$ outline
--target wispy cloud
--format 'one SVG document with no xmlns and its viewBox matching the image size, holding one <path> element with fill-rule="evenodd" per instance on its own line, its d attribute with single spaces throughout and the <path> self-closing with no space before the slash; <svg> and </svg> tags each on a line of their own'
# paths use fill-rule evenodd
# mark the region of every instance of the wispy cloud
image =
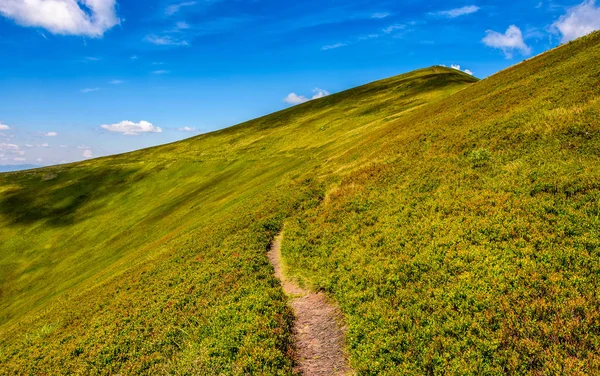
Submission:
<svg viewBox="0 0 600 376">
<path fill-rule="evenodd" d="M 493 48 L 501 49 L 504 53 L 507 59 L 512 58 L 515 50 L 520 52 L 523 55 L 531 55 L 531 48 L 524 42 L 521 30 L 516 25 L 511 25 L 504 34 L 491 30 L 486 30 L 486 37 L 483 38 L 482 42 L 486 45 Z"/>
<path fill-rule="evenodd" d="M 469 5 L 471 6 L 466 6 L 458 8 L 430 13 L 432 15 L 450 18 L 454 18 L 475 13 L 479 11 L 480 7 L 473 5 Z"/>
<path fill-rule="evenodd" d="M 395 24 L 387 27 L 382 30 L 384 33 L 389 34 L 396 31 L 406 29 L 406 25 L 402 24 Z"/>
<path fill-rule="evenodd" d="M 19 146 L 17 144 L 5 143 L 0 143 L 0 152 L 3 154 L 18 155 L 20 156 L 25 155 L 25 151 L 21 150 Z"/>
<path fill-rule="evenodd" d="M 156 45 L 167 46 L 189 46 L 189 44 L 186 40 L 182 40 L 169 36 L 165 36 L 149 35 L 144 39 L 148 42 Z"/>
<path fill-rule="evenodd" d="M 600 30 L 600 7 L 596 7 L 596 3 L 595 0 L 587 0 L 582 3 L 569 9 L 566 14 L 560 17 L 557 21 L 552 24 L 551 28 L 554 32 L 562 35 L 561 40 L 564 43 L 588 34 L 596 30 Z"/>
<path fill-rule="evenodd" d="M 376 19 L 381 19 L 386 18 L 390 16 L 390 13 L 386 12 L 376 12 L 378 13 L 373 13 L 371 16 L 371 18 Z"/>
<path fill-rule="evenodd" d="M 157 75 L 162 75 L 170 73 L 170 71 L 166 70 L 156 70 L 151 73 Z"/>
<path fill-rule="evenodd" d="M 47 137 L 54 137 L 58 136 L 58 133 L 53 131 L 49 132 L 48 132 L 44 134 Z"/>
<path fill-rule="evenodd" d="M 80 89 L 81 93 L 88 93 L 95 92 L 100 90 L 100 88 L 96 88 L 98 87 L 94 88 L 85 88 L 81 90 Z"/>
<path fill-rule="evenodd" d="M 183 2 L 176 4 L 171 5 L 169 6 L 165 9 L 165 13 L 167 16 L 171 16 L 179 12 L 182 8 L 196 5 L 199 2 L 195 1 L 186 1 L 188 2 Z"/>
<path fill-rule="evenodd" d="M 340 42 L 339 43 L 329 44 L 331 45 L 326 45 L 321 48 L 323 51 L 335 49 L 343 47 L 348 45 L 348 43 Z"/>
<path fill-rule="evenodd" d="M 190 29 L 191 27 L 187 22 L 181 21 L 179 22 L 177 22 L 175 26 L 175 30 L 178 31 Z"/>
<path fill-rule="evenodd" d="M 114 80 L 109 81 L 109 84 L 115 85 L 119 85 L 125 83 L 125 81 L 116 79 Z"/>
<path fill-rule="evenodd" d="M 177 129 L 178 131 L 189 132 L 195 132 L 196 130 L 196 128 L 192 127 L 184 126 L 186 127 L 182 127 Z"/>
<path fill-rule="evenodd" d="M 361 42 L 382 37 L 388 35 L 392 35 L 396 36 L 398 31 L 409 31 L 407 25 L 403 24 L 393 24 L 381 29 L 381 33 L 373 33 L 365 35 L 360 36 L 350 41 L 341 42 L 324 46 L 320 49 L 324 51 L 335 49 L 347 46 Z M 411 26 L 415 23 L 410 23 Z"/>
<path fill-rule="evenodd" d="M 0 130 L 10 130 L 11 128 L 9 126 L 2 123 L 0 123 Z"/>
</svg>

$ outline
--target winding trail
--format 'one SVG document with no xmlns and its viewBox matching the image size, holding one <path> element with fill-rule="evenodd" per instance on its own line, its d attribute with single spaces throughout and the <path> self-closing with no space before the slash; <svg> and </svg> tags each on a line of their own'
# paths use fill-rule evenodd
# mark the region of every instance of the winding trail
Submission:
<svg viewBox="0 0 600 376">
<path fill-rule="evenodd" d="M 344 333 L 338 322 L 341 315 L 338 309 L 327 300 L 325 294 L 312 292 L 303 289 L 285 277 L 282 272 L 281 245 L 283 233 L 275 238 L 268 253 L 268 257 L 275 270 L 275 275 L 281 282 L 284 292 L 291 298 L 290 302 L 295 314 L 294 331 L 293 335 L 299 372 L 304 375 L 344 375 L 351 373 L 343 350 L 344 346 Z"/>
</svg>

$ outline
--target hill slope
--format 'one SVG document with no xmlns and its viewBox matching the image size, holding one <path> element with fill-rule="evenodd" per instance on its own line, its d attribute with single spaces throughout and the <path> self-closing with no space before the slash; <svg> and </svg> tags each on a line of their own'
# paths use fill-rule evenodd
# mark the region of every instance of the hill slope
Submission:
<svg viewBox="0 0 600 376">
<path fill-rule="evenodd" d="M 349 326 L 347 345 L 352 366 L 361 374 L 486 373 L 590 373 L 600 370 L 598 298 L 599 266 L 600 72 L 600 34 L 596 33 L 479 82 L 458 71 L 436 67 L 388 79 L 315 101 L 218 132 L 151 149 L 65 166 L 0 175 L 0 363 L 5 373 L 249 373 L 288 374 L 293 371 L 290 338 L 291 312 L 264 253 L 275 234 L 286 224 L 283 254 L 290 272 L 302 284 L 328 292 L 339 303 Z"/>
</svg>

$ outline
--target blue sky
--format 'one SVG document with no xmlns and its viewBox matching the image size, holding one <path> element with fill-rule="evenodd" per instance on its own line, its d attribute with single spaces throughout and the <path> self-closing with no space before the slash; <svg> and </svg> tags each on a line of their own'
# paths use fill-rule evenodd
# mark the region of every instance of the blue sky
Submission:
<svg viewBox="0 0 600 376">
<path fill-rule="evenodd" d="M 481 78 L 562 43 L 600 28 L 600 7 L 593 1 L 441 1 L 305 0 L 297 3 L 268 0 L 142 0 L 0 0 L 0 165 L 21 164 L 49 165 L 117 153 L 168 142 L 222 128 L 308 100 L 378 79 L 433 65 L 459 66 Z"/>
</svg>

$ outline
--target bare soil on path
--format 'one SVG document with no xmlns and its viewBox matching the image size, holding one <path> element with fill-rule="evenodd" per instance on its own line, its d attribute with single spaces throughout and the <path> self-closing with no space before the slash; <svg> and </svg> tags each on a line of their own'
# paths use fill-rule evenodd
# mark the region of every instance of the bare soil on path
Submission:
<svg viewBox="0 0 600 376">
<path fill-rule="evenodd" d="M 281 282 L 283 290 L 290 298 L 290 304 L 294 311 L 295 316 L 294 329 L 294 341 L 296 353 L 297 369 L 302 375 L 346 375 L 351 373 L 344 352 L 344 333 L 339 323 L 341 314 L 336 306 L 329 302 L 323 293 L 316 293 L 303 289 L 285 277 L 282 270 L 281 245 L 283 234 L 279 234 L 274 240 L 268 253 L 268 257 L 275 270 L 275 275 Z"/>
</svg>

